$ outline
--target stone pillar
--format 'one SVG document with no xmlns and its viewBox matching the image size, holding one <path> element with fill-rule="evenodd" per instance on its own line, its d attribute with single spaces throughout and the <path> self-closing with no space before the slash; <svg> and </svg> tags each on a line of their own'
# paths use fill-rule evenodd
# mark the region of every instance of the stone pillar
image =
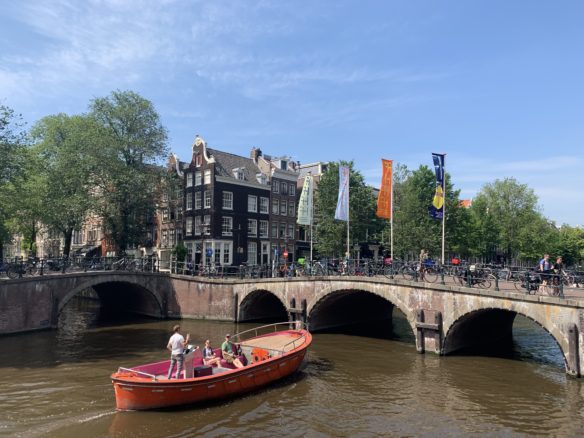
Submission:
<svg viewBox="0 0 584 438">
<path fill-rule="evenodd" d="M 567 326 L 568 344 L 568 351 L 566 355 L 566 359 L 567 373 L 575 377 L 581 377 L 580 366 L 579 337 L 579 332 L 576 324 L 571 324 Z"/>
</svg>

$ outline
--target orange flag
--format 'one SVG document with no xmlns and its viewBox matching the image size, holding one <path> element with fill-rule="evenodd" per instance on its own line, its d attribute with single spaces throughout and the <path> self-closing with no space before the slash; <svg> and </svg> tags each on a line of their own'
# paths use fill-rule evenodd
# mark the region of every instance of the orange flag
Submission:
<svg viewBox="0 0 584 438">
<path fill-rule="evenodd" d="M 376 215 L 381 218 L 391 219 L 392 215 L 391 207 L 392 185 L 392 160 L 388 160 L 382 159 L 382 179 L 377 204 L 377 210 Z"/>
</svg>

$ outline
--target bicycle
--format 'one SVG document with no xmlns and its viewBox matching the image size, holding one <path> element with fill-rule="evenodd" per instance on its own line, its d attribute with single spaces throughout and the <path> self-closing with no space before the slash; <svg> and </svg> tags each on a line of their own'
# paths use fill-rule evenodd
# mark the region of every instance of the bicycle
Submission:
<svg viewBox="0 0 584 438">
<path fill-rule="evenodd" d="M 21 278 L 26 275 L 34 276 L 37 272 L 37 260 L 29 258 L 26 262 L 16 262 L 9 264 L 6 270 L 7 277 L 11 279 Z"/>
<path fill-rule="evenodd" d="M 420 264 L 418 263 L 410 263 L 412 264 L 405 265 L 400 269 L 400 273 L 404 279 L 409 281 L 413 281 L 417 279 L 429 283 L 435 283 L 439 277 L 439 273 L 438 269 L 431 265 L 427 263 Z"/>
<path fill-rule="evenodd" d="M 471 265 L 466 268 L 463 267 L 456 270 L 453 277 L 455 282 L 463 286 L 469 286 L 471 287 L 476 286 L 483 289 L 487 289 L 491 287 L 491 281 L 495 279 L 495 276 L 488 270 L 477 268 L 476 265 Z"/>
</svg>

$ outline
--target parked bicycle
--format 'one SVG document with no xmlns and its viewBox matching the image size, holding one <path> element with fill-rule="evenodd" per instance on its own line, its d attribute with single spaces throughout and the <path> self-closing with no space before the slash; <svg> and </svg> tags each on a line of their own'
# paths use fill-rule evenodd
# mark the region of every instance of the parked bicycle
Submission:
<svg viewBox="0 0 584 438">
<path fill-rule="evenodd" d="M 404 279 L 411 281 L 419 280 L 430 283 L 435 283 L 440 275 L 439 270 L 435 265 L 428 263 L 424 262 L 423 264 L 416 263 L 412 263 L 402 266 L 399 272 Z"/>
</svg>

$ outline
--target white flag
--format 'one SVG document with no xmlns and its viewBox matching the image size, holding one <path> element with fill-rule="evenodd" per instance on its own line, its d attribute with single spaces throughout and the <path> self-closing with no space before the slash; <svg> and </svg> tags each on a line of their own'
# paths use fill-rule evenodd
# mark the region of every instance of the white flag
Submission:
<svg viewBox="0 0 584 438">
<path fill-rule="evenodd" d="M 313 220 L 313 176 L 309 174 L 305 176 L 304 183 L 299 202 L 298 209 L 298 216 L 297 223 L 301 225 L 311 225 Z"/>
</svg>

